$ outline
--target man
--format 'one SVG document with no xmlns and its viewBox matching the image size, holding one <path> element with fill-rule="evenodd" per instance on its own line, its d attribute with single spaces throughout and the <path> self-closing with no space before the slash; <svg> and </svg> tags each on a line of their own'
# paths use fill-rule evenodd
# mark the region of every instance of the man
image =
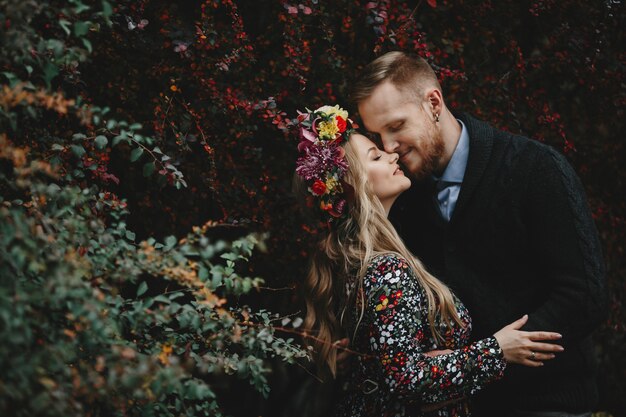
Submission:
<svg viewBox="0 0 626 417">
<path fill-rule="evenodd" d="M 355 86 L 354 97 L 366 129 L 379 136 L 386 152 L 398 152 L 402 164 L 414 179 L 412 188 L 400 197 L 390 216 L 409 247 L 434 274 L 446 282 L 467 306 L 473 319 L 473 339 L 479 339 L 488 336 L 526 313 L 530 315 L 523 329 L 561 332 L 564 351 L 551 360 L 547 352 L 531 351 L 528 358 L 543 366 L 529 368 L 510 365 L 504 378 L 476 398 L 474 416 L 590 416 L 598 397 L 594 375 L 596 369 L 590 335 L 603 318 L 606 302 L 603 262 L 598 238 L 581 184 L 565 158 L 549 147 L 535 141 L 498 130 L 465 114 L 453 115 L 446 107 L 441 89 L 434 72 L 423 59 L 392 51 L 370 63 Z"/>
</svg>

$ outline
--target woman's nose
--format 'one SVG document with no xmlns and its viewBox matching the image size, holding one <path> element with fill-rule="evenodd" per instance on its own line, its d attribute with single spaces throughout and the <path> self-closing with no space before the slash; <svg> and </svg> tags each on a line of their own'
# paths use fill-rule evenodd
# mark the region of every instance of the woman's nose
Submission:
<svg viewBox="0 0 626 417">
<path fill-rule="evenodd" d="M 399 154 L 397 153 L 393 153 L 391 154 L 390 155 L 390 163 L 396 163 L 399 159 Z"/>
</svg>

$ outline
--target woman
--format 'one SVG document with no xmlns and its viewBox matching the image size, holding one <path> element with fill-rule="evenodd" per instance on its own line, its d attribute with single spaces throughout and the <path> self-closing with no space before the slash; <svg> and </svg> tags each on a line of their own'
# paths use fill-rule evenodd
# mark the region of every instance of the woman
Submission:
<svg viewBox="0 0 626 417">
<path fill-rule="evenodd" d="M 337 345 L 332 342 L 347 333 L 352 339 L 352 350 L 360 353 L 351 376 L 351 390 L 338 414 L 348 416 L 469 416 L 467 397 L 502 376 L 507 362 L 537 367 L 555 356 L 551 352 L 561 351 L 559 345 L 536 342 L 561 338 L 557 333 L 519 331 L 525 322 L 526 316 L 485 339 L 470 344 L 471 319 L 466 309 L 444 284 L 428 273 L 419 261 L 408 251 L 387 217 L 393 201 L 412 184 L 397 165 L 398 155 L 385 153 L 366 137 L 354 132 L 346 111 L 338 107 L 325 106 L 299 115 L 301 141 L 298 147 L 301 154 L 297 161 L 296 180 L 302 194 L 308 196 L 308 205 L 321 212 L 328 226 L 312 259 L 307 281 L 307 314 L 305 325 L 315 336 L 317 358 L 335 375 L 336 369 Z"/>
</svg>

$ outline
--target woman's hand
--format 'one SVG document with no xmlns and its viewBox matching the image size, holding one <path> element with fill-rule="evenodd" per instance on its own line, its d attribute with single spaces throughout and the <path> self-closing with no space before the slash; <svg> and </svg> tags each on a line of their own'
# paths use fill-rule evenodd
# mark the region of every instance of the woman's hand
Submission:
<svg viewBox="0 0 626 417">
<path fill-rule="evenodd" d="M 528 315 L 524 315 L 523 317 L 499 330 L 494 336 L 503 351 L 505 360 L 509 363 L 514 363 L 532 367 L 536 367 L 543 366 L 543 362 L 555 358 L 555 352 L 562 352 L 565 348 L 553 342 L 545 343 L 548 341 L 558 340 L 563 337 L 558 333 L 541 331 L 531 332 L 518 330 L 528 321 Z"/>
</svg>

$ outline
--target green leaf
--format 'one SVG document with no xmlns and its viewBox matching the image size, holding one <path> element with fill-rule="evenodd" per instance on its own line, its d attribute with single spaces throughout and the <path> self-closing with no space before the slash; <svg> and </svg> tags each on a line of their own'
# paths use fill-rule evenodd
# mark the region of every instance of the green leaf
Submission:
<svg viewBox="0 0 626 417">
<path fill-rule="evenodd" d="M 137 290 L 137 297 L 141 296 L 142 295 L 147 291 L 148 287 L 147 283 L 144 280 L 139 286 Z"/>
<path fill-rule="evenodd" d="M 56 143 L 52 145 L 51 149 L 57 151 L 64 151 L 65 149 L 65 147 L 59 144 Z"/>
<path fill-rule="evenodd" d="M 86 154 L 86 152 L 84 148 L 82 146 L 78 145 L 71 145 L 71 149 L 74 154 L 78 157 L 80 158 Z"/>
<path fill-rule="evenodd" d="M 199 269 L 198 276 L 201 281 L 206 281 L 209 277 L 209 272 L 205 266 L 200 265 Z"/>
<path fill-rule="evenodd" d="M 220 258 L 228 260 L 233 261 L 237 260 L 238 256 L 236 254 L 230 253 L 225 253 L 220 256 Z"/>
<path fill-rule="evenodd" d="M 56 184 L 53 183 L 49 185 L 48 184 L 47 191 L 50 194 L 58 194 L 61 190 L 61 188 Z"/>
<path fill-rule="evenodd" d="M 74 12 L 75 14 L 79 14 L 90 9 L 90 6 L 84 4 L 80 1 L 75 1 L 76 5 Z"/>
<path fill-rule="evenodd" d="M 165 250 L 168 250 L 172 248 L 176 245 L 177 241 L 176 237 L 174 236 L 169 236 L 165 239 L 164 244 L 165 242 Z"/>
<path fill-rule="evenodd" d="M 118 143 L 123 140 L 130 144 L 130 141 L 128 135 L 126 131 L 122 129 L 122 132 L 118 135 L 113 138 L 112 143 L 113 146 L 117 146 Z M 121 122 L 117 124 L 120 125 L 121 125 L 122 122 Z"/>
<path fill-rule="evenodd" d="M 108 143 L 108 140 L 106 136 L 100 135 L 95 138 L 95 142 L 96 148 L 100 150 L 105 149 Z"/>
<path fill-rule="evenodd" d="M 128 229 L 125 233 L 126 238 L 132 241 L 134 241 L 136 236 L 135 233 L 129 230 Z"/>
<path fill-rule="evenodd" d="M 14 87 L 16 84 L 20 82 L 19 78 L 14 74 L 10 72 L 2 72 L 3 75 L 8 79 L 10 87 Z"/>
<path fill-rule="evenodd" d="M 59 20 L 59 24 L 67 35 L 69 36 L 71 32 L 70 29 L 70 22 L 64 19 L 60 19 L 62 20 Z"/>
<path fill-rule="evenodd" d="M 45 43 L 45 47 L 47 50 L 51 50 L 53 53 L 55 58 L 60 59 L 62 58 L 66 47 L 65 43 L 57 39 L 47 39 Z"/>
<path fill-rule="evenodd" d="M 146 163 L 143 167 L 143 173 L 144 177 L 149 177 L 155 170 L 155 165 L 154 161 L 153 161 Z"/>
<path fill-rule="evenodd" d="M 130 158 L 131 162 L 134 162 L 138 160 L 139 158 L 143 153 L 143 148 L 139 147 L 140 148 L 135 148 L 131 153 Z"/>
<path fill-rule="evenodd" d="M 89 26 L 90 22 L 84 21 L 78 21 L 74 23 L 74 25 L 73 29 L 75 37 L 81 37 L 87 34 L 89 29 Z"/>
<path fill-rule="evenodd" d="M 113 11 L 112 7 L 108 1 L 103 0 L 102 3 L 102 13 L 107 21 L 109 20 L 109 19 L 112 15 Z"/>
<path fill-rule="evenodd" d="M 89 53 L 92 53 L 93 49 L 91 42 L 86 38 L 82 38 L 82 42 L 85 47 Z"/>
<path fill-rule="evenodd" d="M 44 74 L 43 77 L 46 84 L 49 89 L 51 86 L 51 81 L 59 74 L 59 70 L 57 66 L 52 63 L 48 61 L 45 65 L 43 70 Z"/>
</svg>

